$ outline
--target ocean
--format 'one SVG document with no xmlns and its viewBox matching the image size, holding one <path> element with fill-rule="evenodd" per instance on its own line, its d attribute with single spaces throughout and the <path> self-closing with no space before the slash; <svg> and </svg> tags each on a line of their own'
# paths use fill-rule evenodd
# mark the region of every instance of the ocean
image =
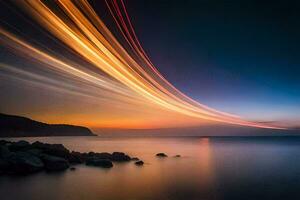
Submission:
<svg viewBox="0 0 300 200">
<path fill-rule="evenodd" d="M 68 149 L 83 152 L 93 151 L 98 152 L 109 152 L 120 151 L 141 159 L 145 162 L 144 166 L 136 166 L 134 162 L 124 163 L 115 163 L 113 168 L 106 169 L 82 165 L 77 165 L 75 171 L 68 170 L 58 173 L 51 173 L 41 172 L 36 174 L 24 176 L 0 176 L 0 200 L 7 200 L 232 200 L 236 199 L 240 200 L 279 199 L 283 200 L 292 199 L 300 199 L 300 137 L 295 137 L 44 137 L 40 138 L 21 138 L 31 142 L 36 141 L 51 143 L 63 143 Z M 160 152 L 166 153 L 168 158 L 158 158 L 154 155 Z M 182 156 L 179 158 L 172 157 L 178 154 Z M 11 137 L 9 140 L 20 140 Z"/>
</svg>

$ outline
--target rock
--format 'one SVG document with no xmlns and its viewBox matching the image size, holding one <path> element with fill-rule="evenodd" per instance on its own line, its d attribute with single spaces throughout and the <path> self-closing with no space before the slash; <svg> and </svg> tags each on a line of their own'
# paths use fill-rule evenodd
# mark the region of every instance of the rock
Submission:
<svg viewBox="0 0 300 200">
<path fill-rule="evenodd" d="M 104 160 L 108 160 L 118 162 L 129 161 L 132 159 L 129 156 L 122 152 L 113 152 L 112 154 L 105 152 L 101 153 L 89 152 L 86 156 L 87 160 L 89 158 L 95 158 Z"/>
<path fill-rule="evenodd" d="M 10 169 L 9 170 L 13 172 L 18 173 L 24 174 L 36 172 L 42 170 L 44 167 L 44 165 L 40 158 L 37 157 L 25 152 L 16 152 L 18 153 L 13 153 L 10 157 L 6 159 L 10 165 Z"/>
<path fill-rule="evenodd" d="M 39 149 L 33 148 L 35 149 L 30 149 L 26 151 L 28 153 L 35 156 L 40 157 L 40 155 L 41 155 L 43 151 Z"/>
<path fill-rule="evenodd" d="M 88 151 L 87 156 L 92 157 L 96 155 L 96 153 L 94 152 L 89 152 Z"/>
<path fill-rule="evenodd" d="M 175 155 L 174 158 L 180 158 L 182 156 L 180 155 Z"/>
<path fill-rule="evenodd" d="M 103 159 L 112 160 L 112 154 L 106 152 L 98 153 L 93 152 L 90 152 L 87 154 L 87 158 L 91 157 L 94 158 Z"/>
<path fill-rule="evenodd" d="M 6 159 L 12 155 L 13 154 L 6 145 L 2 145 L 4 146 L 0 146 L 0 158 Z"/>
<path fill-rule="evenodd" d="M 55 156 L 60 157 L 67 159 L 68 158 L 70 154 L 69 150 L 65 148 L 62 144 L 54 144 L 50 145 L 50 147 L 45 149 L 44 152 L 47 154 Z"/>
<path fill-rule="evenodd" d="M 131 159 L 129 156 L 122 152 L 113 152 L 111 160 L 114 161 L 120 162 L 125 161 L 130 161 Z"/>
<path fill-rule="evenodd" d="M 62 144 L 50 144 L 42 143 L 37 141 L 32 144 L 32 147 L 39 149 L 43 151 L 43 153 L 54 156 L 59 157 L 66 159 L 70 156 L 70 154 L 69 150 L 65 148 Z"/>
<path fill-rule="evenodd" d="M 110 168 L 114 166 L 113 165 L 111 161 L 110 160 L 102 159 L 94 158 L 90 158 L 86 160 L 86 165 L 90 166 L 94 166 L 106 168 Z"/>
<path fill-rule="evenodd" d="M 89 152 L 88 151 L 87 156 L 93 157 L 91 156 L 95 156 L 96 153 L 91 151 L 92 152 Z"/>
<path fill-rule="evenodd" d="M 65 159 L 58 157 L 50 155 L 44 154 L 43 155 L 42 153 L 41 158 L 45 165 L 46 170 L 51 171 L 61 171 L 66 169 L 69 168 L 69 162 Z"/>
<path fill-rule="evenodd" d="M 10 143 L 12 142 L 4 140 L 0 140 L 0 145 L 12 144 Z"/>
<path fill-rule="evenodd" d="M 85 153 L 81 153 L 81 155 L 85 160 L 88 156 L 88 153 L 84 152 Z"/>
<path fill-rule="evenodd" d="M 75 171 L 77 169 L 74 167 L 70 167 L 71 172 L 72 171 Z"/>
<path fill-rule="evenodd" d="M 138 161 L 139 159 L 140 158 L 134 157 L 130 159 L 133 161 Z"/>
<path fill-rule="evenodd" d="M 164 153 L 157 153 L 156 156 L 159 157 L 166 157 L 168 156 Z"/>
<path fill-rule="evenodd" d="M 105 168 L 109 168 L 113 167 L 113 162 L 118 162 L 134 160 L 136 165 L 143 165 L 144 162 L 135 157 L 134 159 L 122 152 L 114 152 L 111 154 L 106 152 L 98 153 L 96 152 L 82 153 L 74 151 L 71 152 L 67 149 L 61 144 L 50 144 L 39 142 L 38 141 L 31 144 L 26 141 L 10 142 L 4 140 L 0 140 L 0 174 L 26 174 L 36 172 L 44 169 L 48 171 L 59 171 L 64 170 L 70 167 L 70 163 L 74 164 L 81 163 L 85 162 L 86 165 L 92 166 L 96 166 Z M 71 167 L 70 170 L 76 170 L 76 167 Z"/>
<path fill-rule="evenodd" d="M 19 140 L 21 141 L 11 143 L 9 146 L 9 149 L 12 151 L 19 151 L 29 149 L 31 148 L 31 146 L 29 142 L 23 140 Z"/>
<path fill-rule="evenodd" d="M 32 142 L 32 146 L 39 149 L 43 149 L 48 147 L 50 145 L 48 144 L 43 143 L 41 142 L 37 141 L 33 143 Z"/>
<path fill-rule="evenodd" d="M 61 144 L 47 144 L 39 142 L 35 142 L 31 145 L 35 148 L 38 149 L 44 153 L 48 155 L 49 155 L 62 158 L 66 160 L 70 163 L 77 164 L 82 163 L 84 162 L 84 158 L 81 154 L 80 152 L 76 152 L 74 151 L 70 153 L 71 152 L 67 149 Z"/>
<path fill-rule="evenodd" d="M 140 160 L 136 162 L 135 161 L 135 165 L 141 166 L 145 163 L 144 162 Z"/>
<path fill-rule="evenodd" d="M 0 171 L 2 171 L 4 173 L 6 170 L 7 172 L 10 167 L 10 165 L 8 161 L 3 159 L 0 159 Z"/>
<path fill-rule="evenodd" d="M 75 164 L 80 164 L 84 162 L 85 160 L 84 156 L 79 152 L 72 151 L 69 155 L 68 158 L 67 158 L 70 163 Z"/>
<path fill-rule="evenodd" d="M 112 160 L 112 154 L 105 152 L 101 152 L 103 153 L 96 153 L 96 157 L 100 159 L 105 159 Z"/>
</svg>

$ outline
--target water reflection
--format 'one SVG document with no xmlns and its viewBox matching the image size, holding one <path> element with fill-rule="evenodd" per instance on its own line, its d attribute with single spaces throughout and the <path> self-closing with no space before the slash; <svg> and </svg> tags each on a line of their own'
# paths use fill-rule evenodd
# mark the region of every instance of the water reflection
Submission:
<svg viewBox="0 0 300 200">
<path fill-rule="evenodd" d="M 95 199 L 110 200 L 118 199 L 127 200 L 148 200 L 199 200 L 266 199 L 300 199 L 300 154 L 299 141 L 282 140 L 232 139 L 200 138 L 88 138 L 84 137 L 72 138 L 59 138 L 39 138 L 38 140 L 53 143 L 64 143 L 68 149 L 80 151 L 123 151 L 143 159 L 146 164 L 142 167 L 138 167 L 131 163 L 123 163 L 117 164 L 111 169 L 102 169 L 83 166 L 78 166 L 76 171 L 69 171 L 59 174 L 51 174 L 41 173 L 20 178 L 12 177 L 0 177 L 0 198 L 5 200 L 32 199 L 58 200 L 69 199 L 75 200 L 86 199 L 97 200 Z M 158 152 L 165 152 L 170 157 L 162 159 L 153 156 Z M 182 158 L 172 158 L 177 154 L 181 154 Z M 33 141 L 38 139 L 30 138 L 29 140 Z"/>
</svg>

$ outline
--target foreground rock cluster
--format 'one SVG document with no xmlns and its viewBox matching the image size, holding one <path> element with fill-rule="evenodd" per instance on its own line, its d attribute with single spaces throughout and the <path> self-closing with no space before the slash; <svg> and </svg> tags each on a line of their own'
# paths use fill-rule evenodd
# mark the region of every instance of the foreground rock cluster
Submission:
<svg viewBox="0 0 300 200">
<path fill-rule="evenodd" d="M 86 163 L 85 164 L 89 166 L 94 166 L 106 168 L 110 168 L 113 167 L 113 162 L 128 162 L 132 160 L 136 161 L 136 165 L 143 165 L 143 161 L 141 161 L 137 158 L 132 158 L 124 153 L 120 152 L 108 153 L 98 153 L 94 152 L 82 153 L 68 150 L 61 144 L 49 144 L 38 142 L 38 141 L 31 144 L 26 141 L 11 142 L 2 140 L 0 140 L 0 174 L 27 174 L 36 172 L 44 170 L 49 171 L 60 171 L 65 170 L 71 167 L 72 170 L 76 169 L 70 165 Z"/>
</svg>

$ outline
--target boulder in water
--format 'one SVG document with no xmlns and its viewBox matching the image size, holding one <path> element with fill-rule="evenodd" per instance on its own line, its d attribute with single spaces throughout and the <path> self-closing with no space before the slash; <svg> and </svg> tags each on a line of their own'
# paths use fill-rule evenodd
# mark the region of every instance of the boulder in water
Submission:
<svg viewBox="0 0 300 200">
<path fill-rule="evenodd" d="M 86 160 L 86 165 L 90 166 L 94 166 L 106 168 L 110 168 L 114 166 L 113 165 L 111 161 L 110 160 L 102 159 L 94 158 L 90 158 Z"/>
<path fill-rule="evenodd" d="M 12 142 L 4 140 L 0 140 L 0 145 L 2 145 L 11 144 Z"/>
<path fill-rule="evenodd" d="M 13 142 L 9 145 L 9 149 L 12 151 L 19 151 L 29 149 L 31 148 L 31 146 L 29 142 L 22 140 L 21 140 L 17 142 Z"/>
<path fill-rule="evenodd" d="M 74 167 L 70 167 L 71 172 L 72 171 L 75 171 L 77 169 Z"/>
<path fill-rule="evenodd" d="M 101 159 L 113 160 L 112 159 L 112 154 L 106 152 L 98 153 L 93 152 L 89 152 L 87 156 L 88 157 L 96 158 Z"/>
<path fill-rule="evenodd" d="M 0 158 L 6 159 L 6 158 L 10 157 L 13 153 L 9 150 L 8 146 L 5 145 L 1 145 L 0 148 Z"/>
<path fill-rule="evenodd" d="M 24 151 L 35 156 L 40 157 L 40 155 L 41 155 L 43 151 L 39 149 L 34 148 L 32 149 L 31 149 Z"/>
<path fill-rule="evenodd" d="M 43 154 L 42 156 L 41 154 L 41 159 L 42 159 L 45 165 L 46 170 L 51 171 L 62 171 L 67 169 L 68 167 L 69 169 L 69 162 L 65 159 L 58 157 L 45 154 Z"/>
<path fill-rule="evenodd" d="M 35 148 L 39 149 L 43 151 L 43 153 L 54 156 L 59 157 L 66 159 L 68 158 L 70 154 L 69 150 L 65 148 L 62 144 L 48 144 L 40 142 L 37 141 L 32 144 L 32 147 Z"/>
<path fill-rule="evenodd" d="M 24 174 L 36 172 L 42 170 L 44 167 L 44 165 L 40 158 L 37 157 L 25 152 L 16 152 L 6 159 L 8 161 L 9 165 L 9 171 L 13 172 L 14 173 L 19 173 Z"/>
<path fill-rule="evenodd" d="M 140 160 L 136 162 L 135 161 L 135 165 L 141 166 L 145 163 L 144 162 Z"/>
<path fill-rule="evenodd" d="M 164 153 L 157 153 L 156 156 L 159 157 L 166 157 L 168 156 Z"/>
<path fill-rule="evenodd" d="M 111 160 L 114 161 L 120 162 L 125 161 L 130 161 L 131 159 L 129 156 L 122 152 L 113 152 L 112 155 Z"/>
<path fill-rule="evenodd" d="M 84 162 L 85 161 L 85 157 L 79 152 L 72 151 L 67 158 L 70 163 L 75 164 L 80 164 Z"/>
</svg>

